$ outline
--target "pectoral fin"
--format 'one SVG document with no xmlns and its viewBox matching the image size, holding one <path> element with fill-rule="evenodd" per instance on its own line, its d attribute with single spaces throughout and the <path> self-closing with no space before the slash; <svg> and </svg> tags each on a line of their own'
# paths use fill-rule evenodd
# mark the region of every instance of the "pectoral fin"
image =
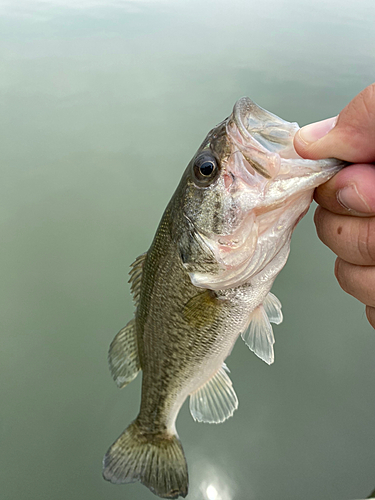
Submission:
<svg viewBox="0 0 375 500">
<path fill-rule="evenodd" d="M 183 313 L 185 319 L 192 327 L 199 329 L 210 326 L 213 324 L 220 313 L 223 302 L 216 297 L 215 293 L 209 290 L 205 290 L 192 297 L 184 306 Z"/>
<path fill-rule="evenodd" d="M 133 318 L 115 337 L 110 346 L 108 356 L 109 363 L 112 376 L 119 388 L 122 388 L 132 381 L 137 375 L 141 368 L 139 359 L 136 332 L 135 320 Z"/>
<path fill-rule="evenodd" d="M 281 303 L 275 295 L 270 292 L 266 297 L 262 304 L 268 317 L 269 321 L 278 325 L 283 321 L 283 315 L 281 309 Z"/>
<path fill-rule="evenodd" d="M 230 379 L 227 373 L 228 370 L 225 363 L 219 371 L 201 387 L 196 391 L 190 395 L 190 411 L 195 421 L 211 423 L 221 423 L 231 416 L 238 407 L 238 400 Z"/>
<path fill-rule="evenodd" d="M 274 352 L 273 345 L 275 341 L 271 324 L 264 307 L 263 306 L 259 306 L 252 312 L 249 327 L 241 335 L 247 346 L 261 359 L 270 365 L 274 362 Z"/>
</svg>

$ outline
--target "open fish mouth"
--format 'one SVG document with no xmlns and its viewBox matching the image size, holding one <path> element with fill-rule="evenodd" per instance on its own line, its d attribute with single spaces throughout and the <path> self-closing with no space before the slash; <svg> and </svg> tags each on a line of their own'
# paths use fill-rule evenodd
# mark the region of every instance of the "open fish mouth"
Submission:
<svg viewBox="0 0 375 500">
<path fill-rule="evenodd" d="M 215 290 L 238 286 L 249 281 L 253 275 L 261 272 L 279 254 L 279 261 L 287 258 L 290 237 L 297 222 L 306 211 L 311 203 L 314 189 L 331 178 L 335 173 L 348 164 L 337 159 L 307 160 L 300 157 L 296 152 L 293 145 L 294 136 L 299 129 L 298 123 L 286 121 L 260 107 L 246 96 L 237 101 L 231 115 L 214 130 L 211 146 L 218 156 L 224 151 L 221 157 L 225 174 L 233 178 L 233 182 L 224 183 L 225 189 L 223 196 L 231 197 L 239 215 L 235 222 L 228 217 L 228 223 L 223 225 L 225 231 L 214 231 L 200 227 L 198 231 L 201 239 L 219 264 L 220 270 L 214 274 L 198 272 L 189 273 L 192 283 L 196 286 Z M 220 136 L 221 142 L 215 140 Z"/>
<path fill-rule="evenodd" d="M 290 123 L 263 109 L 246 96 L 237 101 L 234 107 L 233 112 L 227 124 L 227 131 L 228 135 L 234 144 L 238 147 L 249 167 L 248 170 L 256 172 L 266 179 L 272 179 L 276 177 L 280 171 L 281 163 L 281 158 L 289 159 L 298 157 L 293 146 L 293 138 L 299 128 L 297 123 Z"/>
<path fill-rule="evenodd" d="M 261 146 L 269 152 L 274 152 L 278 153 L 285 158 L 291 158 L 292 152 L 288 150 L 293 141 L 294 136 L 299 129 L 298 123 L 292 122 L 288 122 L 268 111 L 263 109 L 247 97 L 243 97 L 236 102 L 233 111 L 233 120 L 242 136 L 246 140 L 255 140 L 257 144 Z M 294 153 L 293 157 L 298 157 L 293 148 Z"/>
<path fill-rule="evenodd" d="M 294 137 L 300 126 L 295 122 L 289 122 L 260 107 L 248 97 L 243 97 L 236 102 L 233 111 L 226 124 L 226 132 L 235 149 L 241 153 L 243 159 L 242 161 L 247 171 L 241 175 L 238 166 L 236 171 L 247 183 L 254 184 L 249 175 L 255 172 L 268 181 L 290 178 L 314 177 L 317 179 L 308 183 L 308 188 L 315 187 L 322 182 L 321 177 L 329 177 L 348 163 L 333 159 L 311 160 L 302 159 L 296 152 L 293 143 Z M 303 187 L 299 185 L 298 190 Z"/>
</svg>

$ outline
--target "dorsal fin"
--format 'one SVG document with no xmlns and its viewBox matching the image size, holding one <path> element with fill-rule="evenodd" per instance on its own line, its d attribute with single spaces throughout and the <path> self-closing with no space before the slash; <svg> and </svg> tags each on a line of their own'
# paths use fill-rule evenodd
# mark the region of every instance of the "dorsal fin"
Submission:
<svg viewBox="0 0 375 500">
<path fill-rule="evenodd" d="M 275 341 L 271 324 L 269 319 L 263 306 L 259 305 L 251 314 L 249 326 L 241 335 L 246 344 L 255 354 L 269 365 L 274 362 L 274 352 L 273 345 Z"/>
<path fill-rule="evenodd" d="M 223 365 L 207 382 L 196 391 L 190 395 L 190 411 L 195 421 L 211 423 L 221 423 L 231 416 L 238 407 L 238 400 L 230 379 L 227 373 L 228 369 L 224 363 Z"/>
<path fill-rule="evenodd" d="M 131 265 L 131 269 L 129 273 L 130 277 L 129 282 L 131 285 L 131 291 L 133 295 L 133 299 L 136 307 L 138 304 L 140 293 L 141 284 L 143 267 L 145 260 L 147 256 L 147 252 L 139 256 Z"/>
</svg>

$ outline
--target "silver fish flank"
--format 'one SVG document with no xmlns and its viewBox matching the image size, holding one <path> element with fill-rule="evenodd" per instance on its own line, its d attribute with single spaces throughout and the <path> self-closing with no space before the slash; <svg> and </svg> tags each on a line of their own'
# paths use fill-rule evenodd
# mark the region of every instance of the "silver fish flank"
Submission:
<svg viewBox="0 0 375 500">
<path fill-rule="evenodd" d="M 299 127 L 296 123 L 290 123 L 261 108 L 245 96 L 235 104 L 232 114 L 209 133 L 187 167 L 177 188 L 164 213 L 149 251 L 136 259 L 131 268 L 131 287 L 136 307 L 135 316 L 115 337 L 109 349 L 109 364 L 114 379 L 119 387 L 124 387 L 136 377 L 139 371 L 143 371 L 141 407 L 138 416 L 111 446 L 104 458 L 103 477 L 114 483 L 141 482 L 157 495 L 164 498 L 186 497 L 188 490 L 188 473 L 184 453 L 175 428 L 175 420 L 184 401 L 190 396 L 190 410 L 194 419 L 201 422 L 219 423 L 231 416 L 238 406 L 238 401 L 224 362 L 239 335 L 256 355 L 270 365 L 274 360 L 274 337 L 271 324 L 282 322 L 281 303 L 270 291 L 275 278 L 285 264 L 288 257 L 292 232 L 310 206 L 314 188 L 328 180 L 346 164 L 334 159 L 314 161 L 301 159 L 293 149 L 293 138 Z"/>
</svg>

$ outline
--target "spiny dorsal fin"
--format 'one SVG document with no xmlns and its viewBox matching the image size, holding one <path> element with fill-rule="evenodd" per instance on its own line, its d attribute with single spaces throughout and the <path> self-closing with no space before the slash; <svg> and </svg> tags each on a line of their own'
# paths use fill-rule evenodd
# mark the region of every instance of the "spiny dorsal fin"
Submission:
<svg viewBox="0 0 375 500">
<path fill-rule="evenodd" d="M 147 252 L 136 258 L 136 259 L 131 265 L 131 269 L 129 273 L 130 276 L 129 283 L 131 283 L 131 291 L 133 295 L 133 299 L 136 306 L 138 305 L 139 298 L 141 285 L 143 267 L 145 260 L 147 256 Z"/>
<path fill-rule="evenodd" d="M 110 346 L 108 356 L 109 363 L 112 376 L 119 388 L 122 388 L 132 381 L 137 375 L 141 368 L 139 359 L 137 341 L 135 321 L 133 318 L 115 337 Z"/>
<path fill-rule="evenodd" d="M 196 391 L 190 395 L 190 411 L 195 421 L 211 423 L 221 423 L 231 416 L 238 407 L 238 400 L 230 379 L 227 373 L 228 369 L 225 364 L 201 387 Z"/>
<path fill-rule="evenodd" d="M 283 321 L 283 315 L 281 309 L 282 305 L 278 298 L 273 294 L 269 292 L 262 304 L 269 319 L 269 321 L 278 325 Z"/>
<path fill-rule="evenodd" d="M 274 362 L 274 352 L 273 345 L 275 341 L 271 324 L 269 319 L 263 306 L 259 306 L 252 312 L 249 327 L 241 335 L 247 346 L 261 359 L 270 365 Z"/>
</svg>

